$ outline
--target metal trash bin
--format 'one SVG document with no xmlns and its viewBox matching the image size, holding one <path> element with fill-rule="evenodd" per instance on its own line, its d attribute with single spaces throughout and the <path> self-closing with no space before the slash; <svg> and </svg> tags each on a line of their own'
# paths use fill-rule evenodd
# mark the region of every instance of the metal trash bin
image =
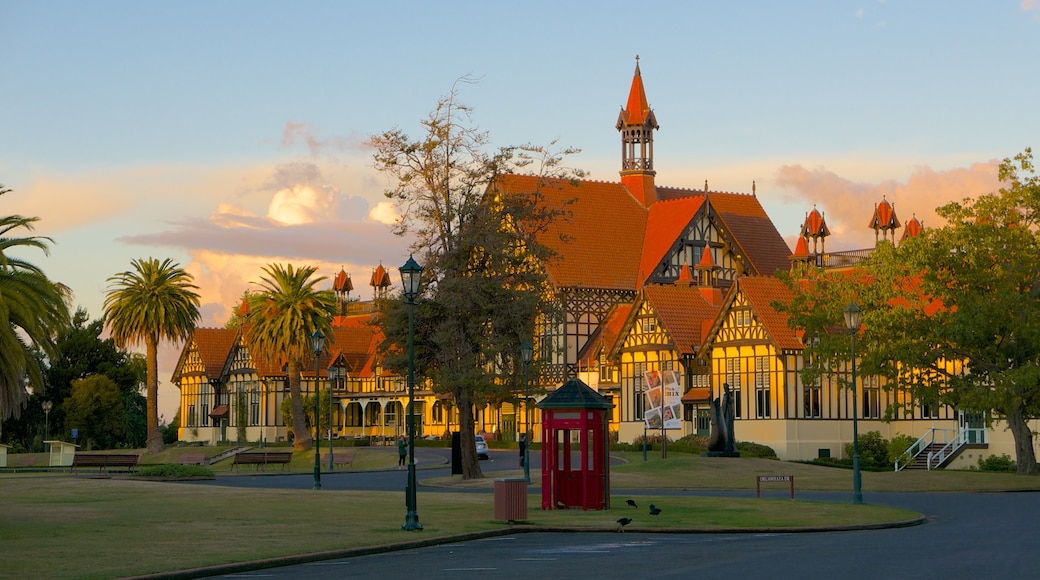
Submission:
<svg viewBox="0 0 1040 580">
<path fill-rule="evenodd" d="M 494 519 L 512 522 L 527 520 L 527 483 L 525 479 L 518 478 L 498 479 L 494 481 Z"/>
</svg>

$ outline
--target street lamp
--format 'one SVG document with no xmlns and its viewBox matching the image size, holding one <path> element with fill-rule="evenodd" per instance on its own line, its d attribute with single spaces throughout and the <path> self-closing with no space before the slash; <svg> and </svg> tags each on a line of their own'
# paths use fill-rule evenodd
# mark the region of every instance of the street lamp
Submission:
<svg viewBox="0 0 1040 580">
<path fill-rule="evenodd" d="M 406 493 L 406 501 L 407 513 L 402 529 L 409 531 L 422 530 L 422 525 L 418 522 L 416 488 L 416 476 L 414 456 L 414 433 L 415 429 L 413 413 L 414 403 L 414 309 L 419 291 L 423 268 L 410 256 L 408 261 L 399 268 L 403 287 L 403 292 L 408 308 L 409 321 L 408 332 L 408 374 L 407 378 L 408 396 L 408 406 L 406 411 L 408 439 L 408 471 Z"/>
<path fill-rule="evenodd" d="M 860 320 L 861 310 L 853 301 L 844 310 L 845 323 L 851 338 L 851 368 L 853 403 L 852 415 L 853 423 L 853 504 L 863 504 L 861 485 L 860 461 L 858 439 L 858 401 L 856 377 L 856 354 L 855 350 L 856 340 L 856 335 L 860 326 Z"/>
<path fill-rule="evenodd" d="M 325 337 L 320 330 L 315 330 L 311 337 L 311 346 L 315 356 L 315 404 L 314 408 L 315 426 L 315 435 L 314 442 L 315 448 L 314 479 L 313 490 L 321 490 L 320 457 L 320 436 L 319 375 L 320 356 L 324 348 Z"/>
<path fill-rule="evenodd" d="M 47 400 L 42 402 L 42 408 L 45 413 L 45 435 L 44 440 L 49 439 L 49 413 L 53 405 L 52 401 Z"/>
<path fill-rule="evenodd" d="M 521 347 L 521 352 L 524 370 L 525 401 L 524 405 L 525 417 L 524 477 L 527 484 L 530 485 L 531 481 L 530 476 L 530 447 L 532 443 L 531 428 L 529 381 L 529 368 L 532 360 L 533 348 L 530 342 L 525 342 Z"/>
</svg>

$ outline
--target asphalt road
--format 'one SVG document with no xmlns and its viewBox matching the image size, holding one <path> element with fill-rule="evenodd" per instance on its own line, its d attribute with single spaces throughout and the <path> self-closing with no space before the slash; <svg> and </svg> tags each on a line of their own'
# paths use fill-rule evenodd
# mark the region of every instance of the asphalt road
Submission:
<svg viewBox="0 0 1040 580">
<path fill-rule="evenodd" d="M 319 579 L 395 577 L 414 574 L 426 579 L 452 578 L 586 578 L 592 576 L 615 578 L 763 578 L 776 579 L 831 578 L 854 579 L 909 578 L 929 579 L 974 578 L 1040 578 L 1040 536 L 1034 532 L 1040 509 L 1040 493 L 865 493 L 865 502 L 903 507 L 926 514 L 928 521 L 925 525 L 885 530 L 803 533 L 695 534 L 634 533 L 529 533 L 221 576 L 228 578 Z M 323 474 L 323 486 L 332 489 L 403 489 L 404 471 L 371 474 Z M 222 478 L 210 484 L 302 488 L 309 489 L 312 476 Z M 500 469 L 517 469 L 516 456 L 500 452 L 481 465 L 490 478 Z M 797 495 L 802 500 L 846 501 L 849 494 L 804 492 Z M 733 492 L 714 495 L 725 501 L 726 497 L 748 497 L 751 493 Z M 438 476 L 439 469 L 420 471 L 420 478 Z M 431 454 L 426 465 L 436 465 L 436 454 Z M 626 495 L 648 495 L 654 492 L 634 491 Z M 615 501 L 627 492 L 614 489 Z M 422 494 L 433 488 L 420 488 Z"/>
</svg>

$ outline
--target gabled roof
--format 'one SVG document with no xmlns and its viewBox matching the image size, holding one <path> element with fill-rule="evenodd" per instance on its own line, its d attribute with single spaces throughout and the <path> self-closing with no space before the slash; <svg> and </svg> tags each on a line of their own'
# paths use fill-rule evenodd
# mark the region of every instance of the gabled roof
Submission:
<svg viewBox="0 0 1040 580">
<path fill-rule="evenodd" d="M 650 285 L 645 288 L 643 295 L 655 312 L 662 327 L 671 339 L 677 351 L 682 354 L 694 354 L 703 342 L 702 329 L 706 320 L 711 321 L 718 315 L 719 308 L 710 304 L 697 287 L 683 284 L 664 284 L 662 285 Z"/>
<path fill-rule="evenodd" d="M 906 223 L 902 237 L 900 241 L 902 242 L 908 238 L 913 238 L 918 236 L 924 229 L 923 223 L 916 218 L 915 214 L 910 221 Z"/>
<path fill-rule="evenodd" d="M 703 346 L 708 346 L 715 338 L 727 318 L 726 314 L 731 308 L 737 296 L 743 293 L 773 345 L 780 350 L 803 350 L 804 346 L 797 333 L 787 325 L 788 316 L 778 311 L 772 306 L 772 302 L 789 303 L 793 300 L 793 294 L 781 280 L 772 276 L 747 276 L 739 278 L 731 288 L 714 322 L 705 334 Z"/>
<path fill-rule="evenodd" d="M 579 287 L 605 289 L 636 290 L 642 246 L 646 228 L 647 210 L 619 183 L 554 179 L 546 179 L 535 176 L 509 174 L 501 176 L 495 184 L 500 191 L 541 192 L 547 207 L 561 209 L 569 213 L 569 219 L 558 219 L 544 232 L 536 236 L 539 242 L 555 251 L 557 256 L 545 265 L 550 280 L 557 287 Z M 609 247 L 609 257 L 603 253 Z"/>
<path fill-rule="evenodd" d="M 594 364 L 600 352 L 611 352 L 617 343 L 623 327 L 633 308 L 633 303 L 615 305 L 608 314 L 603 324 L 599 325 L 590 337 L 586 345 L 579 354 L 578 359 L 579 366 L 590 369 Z"/>
<path fill-rule="evenodd" d="M 657 202 L 649 207 L 647 218 L 646 232 L 639 269 L 644 281 L 651 276 L 656 268 L 675 245 L 675 243 L 691 223 L 704 202 L 704 196 L 692 196 Z"/>
<path fill-rule="evenodd" d="M 756 197 L 752 195 L 728 193 L 712 193 L 707 196 L 708 203 L 715 214 L 730 232 L 731 237 L 739 245 L 741 256 L 750 262 L 756 275 L 772 275 L 778 270 L 786 271 L 790 269 L 790 250 Z"/>
<path fill-rule="evenodd" d="M 193 332 L 192 337 L 183 349 L 174 371 L 172 381 L 178 382 L 182 373 L 181 370 L 186 360 L 187 354 L 193 349 L 197 351 L 203 365 L 205 376 L 219 380 L 222 375 L 225 363 L 228 359 L 239 335 L 238 329 L 215 328 L 196 328 Z"/>
<path fill-rule="evenodd" d="M 830 232 L 823 215 L 814 207 L 811 213 L 806 214 L 806 218 L 803 223 L 800 235 L 804 237 L 826 237 L 830 235 Z"/>
</svg>

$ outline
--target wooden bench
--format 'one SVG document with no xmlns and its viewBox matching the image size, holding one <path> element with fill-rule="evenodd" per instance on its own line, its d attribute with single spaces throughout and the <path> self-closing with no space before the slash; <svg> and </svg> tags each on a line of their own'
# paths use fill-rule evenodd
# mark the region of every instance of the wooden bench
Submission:
<svg viewBox="0 0 1040 580">
<path fill-rule="evenodd" d="M 204 453 L 192 453 L 190 454 L 181 454 L 179 461 L 183 465 L 206 465 L 208 462 Z"/>
<path fill-rule="evenodd" d="M 235 455 L 232 464 L 232 470 L 238 465 L 255 465 L 258 471 L 261 467 L 266 471 L 267 464 L 281 464 L 284 472 L 292 458 L 292 451 L 265 451 L 263 452 L 244 452 Z"/>
<path fill-rule="evenodd" d="M 139 460 L 139 454 L 115 453 L 75 453 L 73 462 L 70 468 L 70 472 L 78 467 L 98 467 L 99 472 L 103 470 L 106 471 L 111 468 L 125 468 L 129 471 L 133 471 Z"/>
<path fill-rule="evenodd" d="M 341 466 L 352 466 L 352 462 L 354 458 L 354 452 L 350 451 L 335 451 L 332 458 L 333 470 Z M 328 454 L 324 454 L 322 457 L 322 465 L 328 465 L 329 461 Z"/>
</svg>

